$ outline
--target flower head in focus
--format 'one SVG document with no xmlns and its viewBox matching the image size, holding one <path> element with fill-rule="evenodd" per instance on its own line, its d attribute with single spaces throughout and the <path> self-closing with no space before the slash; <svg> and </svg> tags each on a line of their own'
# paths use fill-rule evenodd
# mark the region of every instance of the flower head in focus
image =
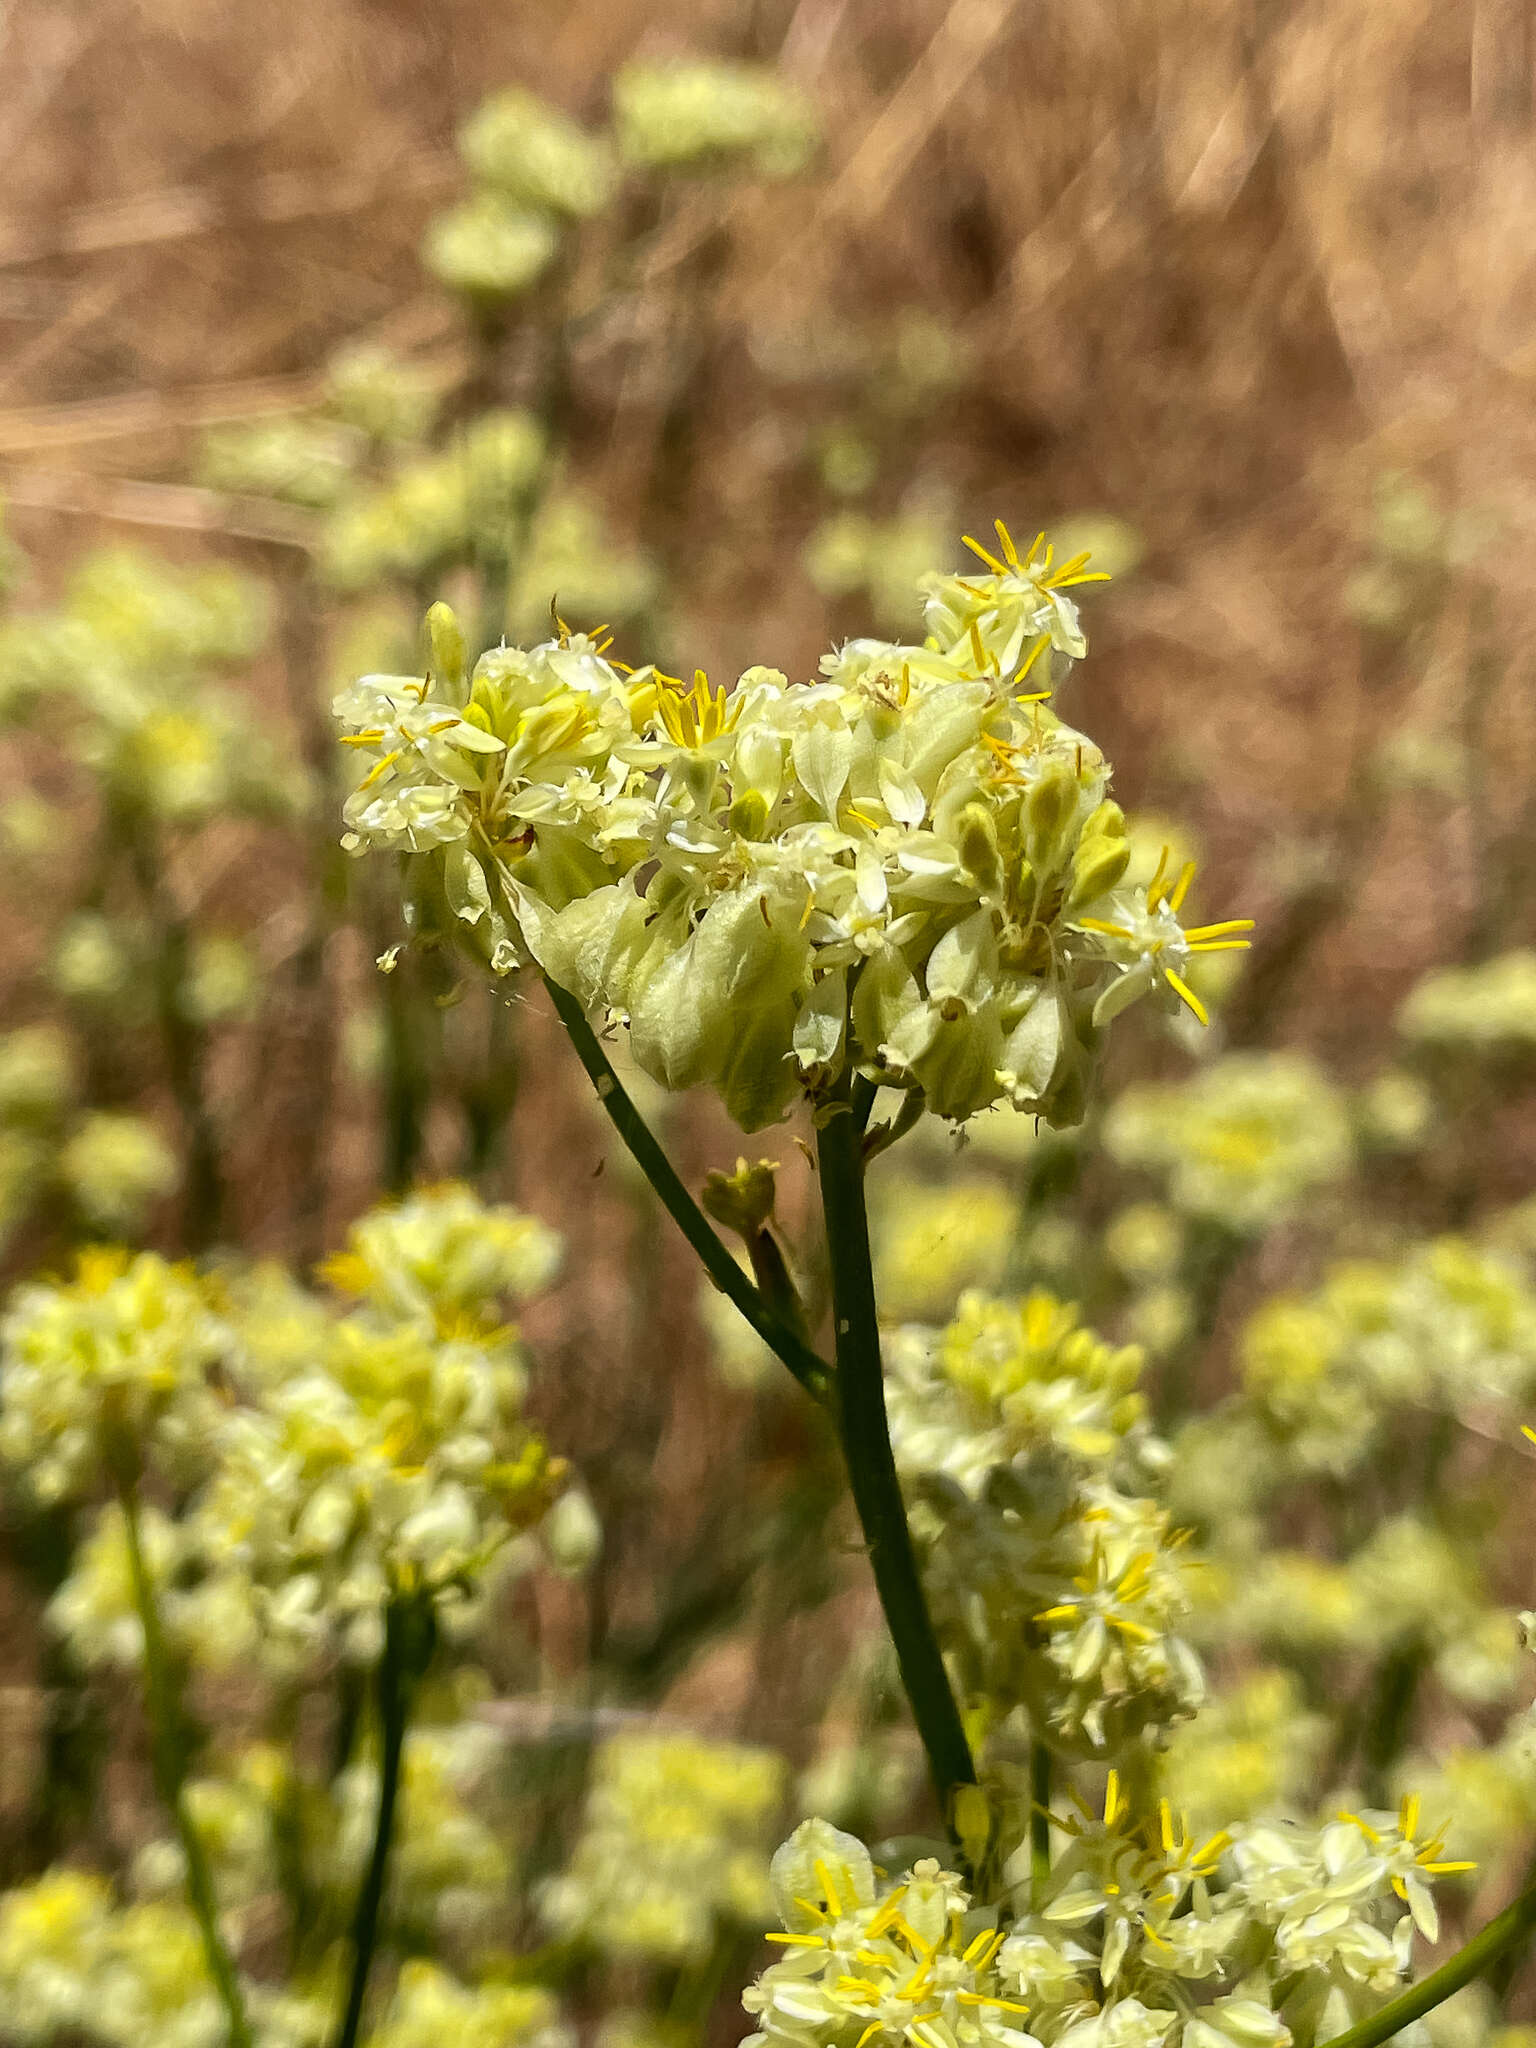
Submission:
<svg viewBox="0 0 1536 2048">
<path fill-rule="evenodd" d="M 712 1085 L 746 1130 L 777 1119 L 801 1091 L 816 1097 L 854 1070 L 957 1122 L 996 1102 L 1068 1124 L 1077 1118 L 1105 1024 L 1140 995 L 1181 1003 L 1191 947 L 1241 945 L 1246 920 L 1187 934 L 1176 913 L 1188 881 L 1127 884 L 1128 846 L 1102 754 L 1049 708 L 1050 678 L 1082 651 L 1082 633 L 1068 589 L 1090 575 L 1077 560 L 1053 569 L 1049 549 L 1022 559 L 1001 528 L 1004 553 L 986 575 L 938 579 L 929 590 L 926 646 L 854 640 L 823 660 L 819 680 L 797 685 L 772 668 L 749 668 L 733 689 L 615 665 L 600 637 L 566 633 L 533 649 L 492 648 L 467 676 L 365 677 L 335 705 L 364 764 L 347 812 L 347 846 L 412 855 L 411 918 L 422 936 L 457 939 L 498 975 L 530 957 L 592 1012 L 624 1021 L 635 1064 L 670 1090 Z"/>
</svg>

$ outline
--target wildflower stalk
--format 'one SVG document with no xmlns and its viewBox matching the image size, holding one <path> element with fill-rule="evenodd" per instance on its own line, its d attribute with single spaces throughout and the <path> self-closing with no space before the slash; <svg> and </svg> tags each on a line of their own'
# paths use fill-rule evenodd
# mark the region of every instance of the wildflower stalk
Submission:
<svg viewBox="0 0 1536 2048">
<path fill-rule="evenodd" d="M 1483 1974 L 1495 1962 L 1522 1941 L 1536 1928 L 1536 1881 L 1532 1882 L 1498 1915 L 1433 1973 L 1389 2002 L 1379 2012 L 1332 2038 L 1327 2048 L 1377 2048 Z"/>
<path fill-rule="evenodd" d="M 153 1770 L 157 1793 L 173 1821 L 185 1862 L 185 1888 L 190 1906 L 199 1927 L 208 1972 L 226 2017 L 229 2048 L 251 2048 L 252 2039 L 236 1971 L 218 1926 L 217 1906 L 210 1866 L 186 1797 L 178 1726 L 179 1707 L 152 1579 L 143 1548 L 134 1476 L 122 1459 L 114 1476 L 122 1514 L 134 1602 L 142 1631 Z"/>
<path fill-rule="evenodd" d="M 865 1196 L 862 1132 L 846 1090 L 828 1106 L 817 1134 L 817 1159 L 830 1264 L 836 1344 L 836 1412 L 846 1467 L 882 1606 L 942 1812 L 951 1819 L 958 1789 L 976 1782 L 976 1770 L 923 1593 L 889 1435 Z"/>
<path fill-rule="evenodd" d="M 558 1016 L 614 1128 L 715 1283 L 811 1396 L 820 1402 L 828 1400 L 830 1375 L 825 1362 L 772 1311 L 750 1279 L 744 1274 L 691 1195 L 620 1082 L 576 999 L 546 976 L 546 984 Z"/>
<path fill-rule="evenodd" d="M 430 1606 L 396 1596 L 385 1609 L 385 1639 L 375 1678 L 380 1737 L 379 1790 L 372 1847 L 354 1913 L 351 1939 L 352 1961 L 345 2004 L 333 2048 L 356 2048 L 378 1936 L 396 1824 L 404 1742 L 415 1684 L 430 1660 L 433 1626 Z"/>
<path fill-rule="evenodd" d="M 1031 1769 L 1030 1860 L 1032 1901 L 1037 1910 L 1042 1905 L 1051 1867 L 1050 1832 L 1051 1827 L 1052 1755 L 1048 1746 L 1037 1738 L 1031 1745 Z"/>
</svg>

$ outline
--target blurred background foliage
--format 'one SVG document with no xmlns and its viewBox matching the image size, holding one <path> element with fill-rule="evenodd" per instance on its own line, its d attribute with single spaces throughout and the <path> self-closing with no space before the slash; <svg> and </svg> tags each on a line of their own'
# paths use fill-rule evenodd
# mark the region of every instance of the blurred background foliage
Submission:
<svg viewBox="0 0 1536 2048">
<path fill-rule="evenodd" d="M 503 1004 L 403 954 L 387 890 L 342 854 L 329 695 L 359 668 L 416 669 L 424 606 L 446 595 L 484 641 L 606 624 L 621 655 L 725 675 L 764 657 L 806 675 L 829 640 L 915 630 L 914 578 L 998 514 L 1115 574 L 1084 606 L 1095 659 L 1075 681 L 1133 819 L 1140 873 L 1198 858 L 1203 898 L 1258 917 L 1256 944 L 1200 984 L 1214 1019 L 1121 1034 L 1105 1101 L 1076 1136 L 986 1116 L 963 1148 L 924 1133 L 897 1152 L 876 1192 L 888 1314 L 942 1325 L 964 1289 L 1054 1292 L 1116 1342 L 1140 1344 L 1174 1510 L 1207 1557 L 1193 1627 L 1217 1701 L 1173 1740 L 1168 1786 L 1201 1819 L 1399 1794 L 1407 1766 L 1446 1809 L 1479 1912 L 1503 1899 L 1536 1839 L 1536 1768 L 1510 1718 L 1524 1697 L 1512 1618 L 1534 1583 L 1519 1430 L 1536 1392 L 1536 698 L 1536 257 L 1535 30 L 1523 1 L 1025 6 L 993 0 L 791 0 L 595 8 L 340 0 L 213 10 L 170 0 L 19 0 L 4 16 L 6 197 L 0 209 L 0 865 L 0 1233 L 13 1279 L 96 1241 L 312 1266 L 377 1198 L 458 1177 L 564 1235 L 563 1273 L 524 1314 L 532 1418 L 579 1475 L 602 1538 L 518 1576 L 488 1649 L 463 1657 L 414 1741 L 392 1943 L 406 1964 L 378 2046 L 555 2038 L 571 2022 L 611 2044 L 733 2038 L 775 1830 L 804 1808 L 886 1836 L 910 1825 L 921 1783 L 818 1419 L 711 1296 L 608 1134 L 538 997 Z M 78 1870 L 0 1910 L 0 1975 L 50 1927 L 142 1958 L 165 1942 L 141 1725 L 78 1639 L 111 1623 L 110 1555 L 69 1571 L 73 1532 L 15 1498 L 4 1525 L 0 1867 L 16 1887 L 51 1865 L 87 1753 L 103 1795 L 74 1814 L 96 1868 L 134 1876 L 126 1914 Z M 197 1792 L 249 1956 L 282 1946 L 281 1895 L 321 1956 L 367 1802 L 346 1749 L 308 1808 L 273 1757 L 270 1709 L 224 1679 L 200 1705 L 222 1761 Z M 788 1256 L 818 1298 L 806 1173 L 793 1129 L 773 1135 Z M 736 1150 L 716 1111 L 656 1105 L 693 1182 Z M 1436 2019 L 1448 2043 L 1495 2024 L 1492 1997 Z M 319 1757 L 327 1734 L 301 1715 L 283 1738 Z"/>
</svg>

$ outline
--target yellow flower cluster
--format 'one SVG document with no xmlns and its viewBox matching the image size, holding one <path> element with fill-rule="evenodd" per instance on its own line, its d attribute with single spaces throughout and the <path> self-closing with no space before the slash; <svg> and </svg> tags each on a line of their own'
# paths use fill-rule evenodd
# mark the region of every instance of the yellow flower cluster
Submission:
<svg viewBox="0 0 1536 2048">
<path fill-rule="evenodd" d="M 1079 1324 L 1076 1308 L 1038 1291 L 1020 1302 L 968 1295 L 944 1331 L 899 1330 L 888 1345 L 892 1439 L 939 1633 L 976 1704 L 1001 1717 L 1022 1699 L 1036 1733 L 1066 1755 L 1115 1755 L 1141 1734 L 1154 1734 L 1194 1711 L 1205 1689 L 1199 1661 L 1179 1629 L 1189 1603 L 1189 1560 L 1165 1509 L 1144 1492 L 1167 1455 L 1145 1427 L 1138 1350 L 1113 1347 Z"/>
<path fill-rule="evenodd" d="M 638 1732 L 612 1736 L 599 1750 L 581 1835 L 568 1866 L 546 1889 L 543 1905 L 547 1922 L 565 1935 L 579 1935 L 613 1954 L 677 1962 L 708 1954 L 721 1923 L 762 1927 L 772 1914 L 767 1879 L 768 1846 L 785 1790 L 784 1762 L 771 1752 L 681 1734 Z"/>
<path fill-rule="evenodd" d="M 637 1066 L 669 1089 L 713 1085 L 743 1128 L 756 1129 L 853 1068 L 958 1121 L 995 1102 L 1074 1122 L 1104 1026 L 1135 999 L 1155 992 L 1204 1016 L 1184 973 L 1193 954 L 1244 945 L 1245 919 L 1185 931 L 1178 918 L 1193 868 L 1128 884 L 1129 847 L 1101 753 L 1049 709 L 1050 690 L 1085 644 L 1070 590 L 1093 577 L 1081 556 L 1059 564 L 1042 536 L 1024 556 L 1000 527 L 1001 557 L 982 549 L 984 573 L 925 579 L 926 645 L 852 641 L 825 659 L 820 680 L 795 686 L 776 670 L 749 668 L 732 691 L 614 665 L 602 640 L 569 634 L 531 650 L 492 649 L 466 674 L 461 634 L 445 607 L 434 608 L 435 671 L 426 678 L 364 676 L 335 709 L 368 766 L 347 806 L 348 847 L 411 853 L 411 916 L 418 932 L 458 936 L 498 975 L 530 956 L 590 1010 L 624 1019 Z"/>
</svg>

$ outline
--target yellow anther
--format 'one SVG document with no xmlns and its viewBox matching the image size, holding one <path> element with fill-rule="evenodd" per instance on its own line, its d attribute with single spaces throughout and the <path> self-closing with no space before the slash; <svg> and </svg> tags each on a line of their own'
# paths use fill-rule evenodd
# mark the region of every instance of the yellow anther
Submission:
<svg viewBox="0 0 1536 2048">
<path fill-rule="evenodd" d="M 1070 558 L 1059 566 L 1050 580 L 1053 587 L 1060 587 L 1068 578 L 1074 578 L 1090 559 L 1090 552 L 1085 550 Z"/>
<path fill-rule="evenodd" d="M 1165 873 L 1172 849 L 1165 844 L 1160 853 L 1158 862 L 1151 881 L 1148 885 L 1146 899 L 1149 913 L 1157 908 L 1162 893 Z"/>
<path fill-rule="evenodd" d="M 1112 1768 L 1107 1775 L 1103 1816 L 1105 1828 L 1113 1828 L 1118 1818 L 1123 1811 L 1120 1794 L 1120 1783 L 1118 1771 Z"/>
<path fill-rule="evenodd" d="M 893 1923 L 895 1929 L 909 1945 L 919 1957 L 926 1958 L 932 1955 L 933 1951 L 932 1945 L 923 1939 L 909 1924 L 903 1917 L 898 1916 Z"/>
<path fill-rule="evenodd" d="M 1041 655 L 1050 645 L 1050 635 L 1046 633 L 1040 635 L 1033 643 L 1029 652 L 1015 673 L 1013 680 L 1015 686 L 1026 678 Z M 1047 691 L 1021 701 L 1041 702 L 1051 694 Z"/>
<path fill-rule="evenodd" d="M 1005 564 L 969 535 L 963 535 L 962 540 L 964 545 L 971 549 L 993 572 L 1000 575 L 1006 573 Z"/>
<path fill-rule="evenodd" d="M 1197 871 L 1197 863 L 1192 860 L 1185 863 L 1177 881 L 1168 898 L 1169 907 L 1175 914 L 1179 910 Z"/>
<path fill-rule="evenodd" d="M 1209 1026 L 1209 1014 L 1202 1002 L 1179 976 L 1171 970 L 1165 970 L 1165 980 L 1202 1026 Z"/>
<path fill-rule="evenodd" d="M 870 1923 L 866 1931 L 869 1938 L 876 1939 L 899 1919 L 901 1905 L 909 1889 L 908 1885 L 900 1885 L 890 1894 Z"/>
<path fill-rule="evenodd" d="M 370 746 L 379 744 L 384 740 L 385 734 L 382 728 L 378 728 L 341 736 L 340 743 L 344 746 Z"/>
<path fill-rule="evenodd" d="M 395 749 L 383 756 L 368 773 L 359 786 L 359 791 L 365 791 L 377 784 L 399 758 L 404 749 Z"/>
<path fill-rule="evenodd" d="M 1146 1643 L 1156 1641 L 1155 1632 L 1141 1624 L 1122 1616 L 1110 1616 L 1107 1624 L 1129 1640 Z"/>
<path fill-rule="evenodd" d="M 817 1859 L 813 1865 L 814 1873 L 822 1886 L 830 1908 L 833 1914 L 840 1918 L 844 1910 L 840 1900 L 839 1894 L 829 1868 L 823 1860 Z"/>
<path fill-rule="evenodd" d="M 1008 529 L 1002 520 L 999 518 L 994 520 L 994 526 L 1006 561 L 1010 567 L 1016 570 L 1021 566 L 1015 544 Z"/>
<path fill-rule="evenodd" d="M 1341 1810 L 1338 1818 L 1356 1826 L 1374 1846 L 1379 1844 L 1382 1838 L 1379 1832 L 1359 1815 L 1349 1811 Z"/>
</svg>

